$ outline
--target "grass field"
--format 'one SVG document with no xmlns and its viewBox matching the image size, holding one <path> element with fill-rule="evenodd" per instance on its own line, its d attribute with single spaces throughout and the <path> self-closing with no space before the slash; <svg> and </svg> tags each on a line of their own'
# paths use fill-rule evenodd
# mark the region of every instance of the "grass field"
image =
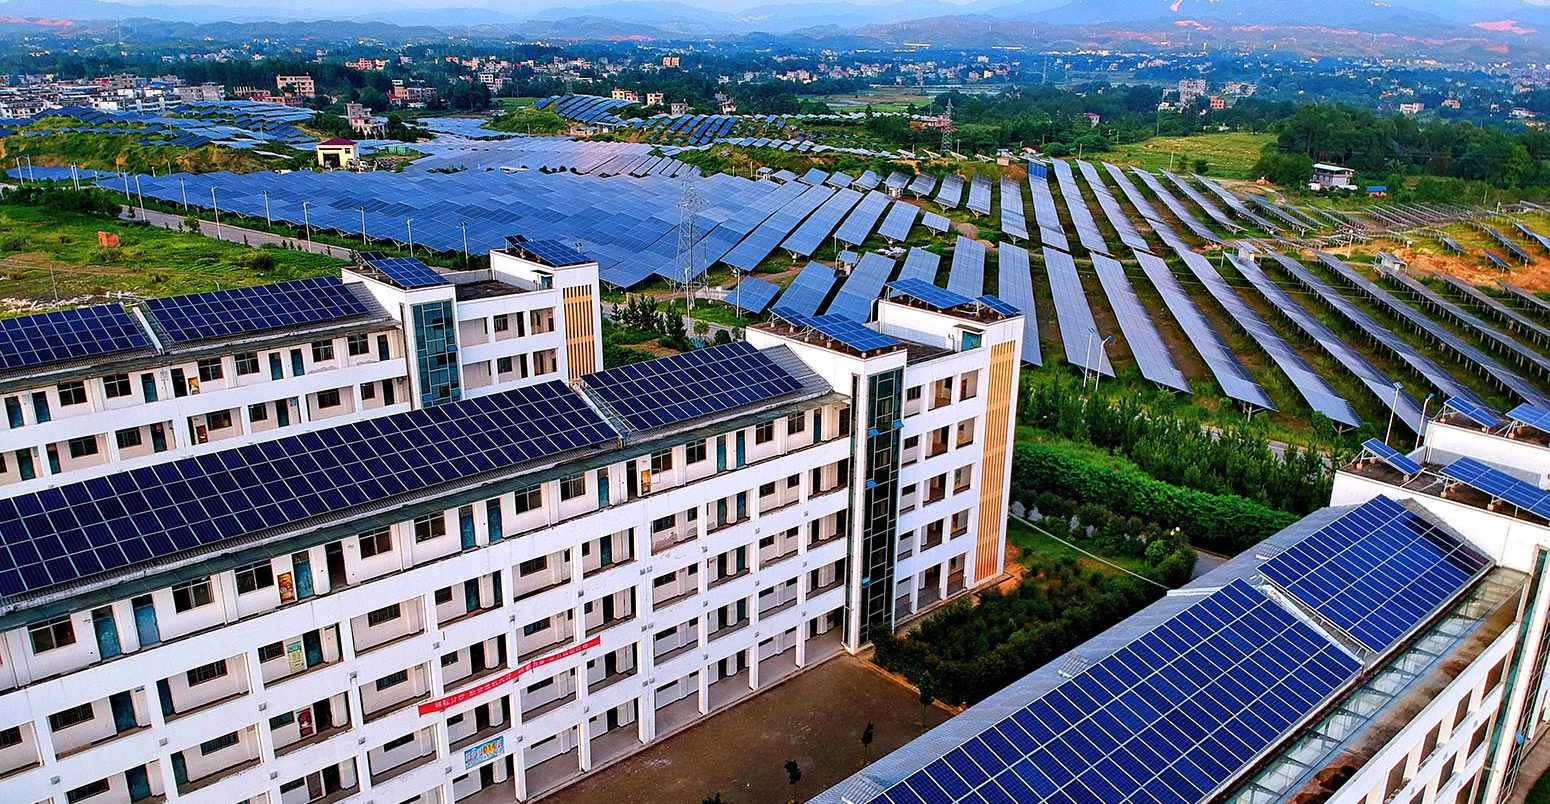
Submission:
<svg viewBox="0 0 1550 804">
<path fill-rule="evenodd" d="M 503 97 L 493 99 L 497 106 L 506 110 L 531 106 L 542 98 L 532 97 Z"/>
<path fill-rule="evenodd" d="M 1275 140 L 1275 135 L 1240 132 L 1229 132 L 1180 137 L 1160 137 L 1133 144 L 1121 145 L 1105 153 L 1090 156 L 1125 165 L 1138 165 L 1146 169 L 1193 170 L 1192 163 L 1197 159 L 1205 159 L 1209 164 L 1208 174 L 1233 179 L 1250 179 L 1251 168 L 1259 158 L 1262 148 Z"/>
<path fill-rule="evenodd" d="M 124 291 L 151 296 L 162 296 L 334 273 L 342 262 L 321 255 L 277 249 L 258 249 L 205 237 L 131 223 L 11 204 L 0 204 L 0 271 L 7 300 L 46 300 L 55 297 L 99 296 L 108 291 Z M 118 233 L 120 244 L 116 249 L 98 246 L 98 232 Z"/>
</svg>

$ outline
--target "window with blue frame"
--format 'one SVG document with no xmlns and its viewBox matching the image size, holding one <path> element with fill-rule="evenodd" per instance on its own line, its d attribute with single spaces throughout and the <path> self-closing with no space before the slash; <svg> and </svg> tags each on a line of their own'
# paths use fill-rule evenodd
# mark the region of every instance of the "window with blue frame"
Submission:
<svg viewBox="0 0 1550 804">
<path fill-rule="evenodd" d="M 416 349 L 422 400 L 425 405 L 434 405 L 454 401 L 460 398 L 460 393 L 454 324 L 450 300 L 414 305 L 413 318 L 416 336 Z"/>
</svg>

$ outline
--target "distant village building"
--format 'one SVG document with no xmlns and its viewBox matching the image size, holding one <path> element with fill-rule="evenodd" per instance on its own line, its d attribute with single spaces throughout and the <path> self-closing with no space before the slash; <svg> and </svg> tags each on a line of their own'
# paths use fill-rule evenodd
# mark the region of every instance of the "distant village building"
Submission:
<svg viewBox="0 0 1550 804">
<path fill-rule="evenodd" d="M 1425 109 L 1425 102 L 1407 102 L 1399 105 L 1399 110 L 1402 115 L 1412 116 L 1418 114 Z"/>
<path fill-rule="evenodd" d="M 670 106 L 670 114 L 674 116 L 686 115 L 689 111 L 689 104 L 685 102 L 673 102 Z"/>
<path fill-rule="evenodd" d="M 1309 188 L 1316 191 L 1324 189 L 1351 189 L 1355 187 L 1354 180 L 1355 173 L 1354 169 L 1327 163 L 1315 163 L 1313 167 L 1312 177 L 1309 183 Z"/>
<path fill-rule="evenodd" d="M 659 106 L 663 104 L 665 99 L 664 93 L 660 92 L 647 92 L 645 96 L 645 106 Z"/>
<path fill-rule="evenodd" d="M 1205 95 L 1207 91 L 1207 81 L 1203 78 L 1189 78 L 1180 80 L 1178 84 L 1179 100 L 1180 107 L 1188 107 L 1197 99 Z"/>
<path fill-rule="evenodd" d="M 1101 115 L 1091 112 L 1084 112 L 1084 117 L 1088 120 L 1090 127 L 1097 127 L 1102 121 Z"/>
<path fill-rule="evenodd" d="M 1209 105 L 1212 110 L 1223 110 L 1227 108 L 1228 104 L 1226 98 L 1212 94 L 1209 99 Z"/>
<path fill-rule="evenodd" d="M 314 79 L 309 75 L 278 75 L 276 79 L 277 89 L 285 94 L 298 96 L 304 98 L 310 98 L 315 97 L 315 86 Z"/>
<path fill-rule="evenodd" d="M 175 91 L 181 102 L 186 103 L 194 103 L 219 101 L 223 99 L 223 88 L 221 84 L 213 82 L 178 86 Z"/>
<path fill-rule="evenodd" d="M 678 68 L 681 64 L 681 57 L 676 55 L 664 56 L 661 61 L 662 68 Z"/>
</svg>

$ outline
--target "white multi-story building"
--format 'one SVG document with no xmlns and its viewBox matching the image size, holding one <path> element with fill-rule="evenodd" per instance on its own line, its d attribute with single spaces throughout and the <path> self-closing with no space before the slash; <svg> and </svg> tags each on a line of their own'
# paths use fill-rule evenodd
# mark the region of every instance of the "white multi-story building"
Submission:
<svg viewBox="0 0 1550 804">
<path fill-rule="evenodd" d="M 1337 471 L 1331 504 L 1173 593 L 817 797 L 824 804 L 1044 801 L 1300 802 L 1326 804 L 1499 804 L 1532 779 L 1517 778 L 1526 752 L 1550 750 L 1542 740 L 1550 715 L 1545 667 L 1550 656 L 1550 492 L 1550 414 L 1524 405 L 1502 420 L 1468 403 L 1451 404 L 1425 428 L 1423 446 L 1407 456 L 1369 440 L 1361 458 Z"/>
<path fill-rule="evenodd" d="M 402 407 L 278 436 L 251 432 L 143 465 L 129 459 L 5 486 L 0 522 L 0 801 L 114 804 L 126 802 L 480 802 L 530 798 L 556 788 L 843 650 L 860 648 L 869 624 L 890 625 L 942 598 L 998 578 L 1002 568 L 1005 487 L 1023 326 L 1020 317 L 954 295 L 880 300 L 871 329 L 827 318 L 758 326 L 745 341 L 599 372 L 595 264 L 574 265 L 552 246 L 514 242 L 481 279 L 376 259 L 346 273 L 343 290 L 371 304 L 359 331 L 389 334 L 388 357 L 332 372 L 383 371 L 343 385 L 390 381 L 403 387 Z M 303 374 L 282 378 L 290 397 L 318 393 L 297 383 L 329 372 L 306 361 L 314 332 L 267 346 L 285 369 L 291 348 L 302 348 Z M 505 359 L 555 348 L 555 370 L 506 378 Z M 165 373 L 172 348 L 141 350 Z M 202 382 L 198 398 L 241 390 L 210 388 L 226 376 Z M 99 421 L 160 404 L 141 401 Z"/>
</svg>

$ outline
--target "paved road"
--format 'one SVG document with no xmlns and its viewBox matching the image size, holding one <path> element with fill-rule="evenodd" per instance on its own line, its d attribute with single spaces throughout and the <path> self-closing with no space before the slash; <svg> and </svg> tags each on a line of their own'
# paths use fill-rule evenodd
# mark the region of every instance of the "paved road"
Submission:
<svg viewBox="0 0 1550 804">
<path fill-rule="evenodd" d="M 267 244 L 274 244 L 286 248 L 322 254 L 345 260 L 351 259 L 353 251 L 349 248 L 278 235 L 238 226 L 200 219 L 200 233 L 207 237 L 257 247 Z M 152 210 L 125 206 L 120 217 L 145 220 L 152 225 L 169 230 L 184 230 L 184 216 Z"/>
</svg>

